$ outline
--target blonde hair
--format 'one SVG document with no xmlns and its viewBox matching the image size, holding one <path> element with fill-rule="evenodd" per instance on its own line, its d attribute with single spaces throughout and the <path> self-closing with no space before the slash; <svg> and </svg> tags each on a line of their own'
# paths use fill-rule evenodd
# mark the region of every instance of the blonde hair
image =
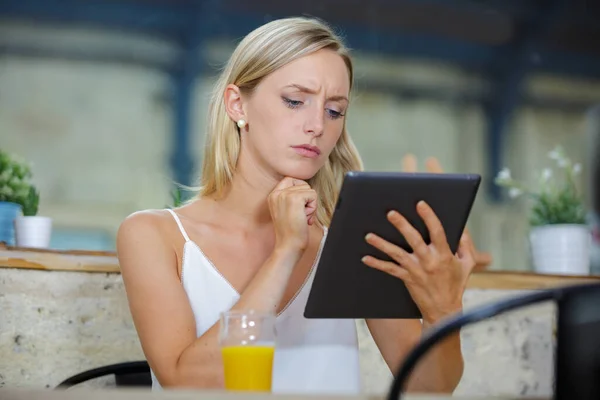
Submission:
<svg viewBox="0 0 600 400">
<path fill-rule="evenodd" d="M 351 89 L 353 84 L 353 66 L 347 50 L 338 36 L 324 23 L 315 19 L 298 17 L 281 19 L 270 22 L 254 30 L 243 39 L 234 51 L 215 85 L 210 104 L 208 116 L 208 128 L 206 136 L 206 150 L 203 160 L 199 192 L 199 196 L 208 196 L 219 197 L 223 195 L 233 178 L 240 149 L 240 139 L 236 124 L 226 113 L 224 101 L 224 92 L 228 84 L 235 84 L 243 91 L 249 93 L 268 75 L 288 63 L 322 49 L 329 49 L 337 52 L 343 59 L 348 69 Z M 329 225 L 336 204 L 341 183 L 346 172 L 363 169 L 363 165 L 357 150 L 344 125 L 342 134 L 324 166 L 308 182 L 318 195 L 317 221 L 324 226 Z"/>
</svg>

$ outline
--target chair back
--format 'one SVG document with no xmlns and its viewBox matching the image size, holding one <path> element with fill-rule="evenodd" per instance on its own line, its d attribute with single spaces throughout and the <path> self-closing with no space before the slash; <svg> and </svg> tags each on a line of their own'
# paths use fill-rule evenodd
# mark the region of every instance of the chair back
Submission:
<svg viewBox="0 0 600 400">
<path fill-rule="evenodd" d="M 555 359 L 555 400 L 577 399 L 582 400 L 600 400 L 600 336 L 600 283 L 576 285 L 540 290 L 478 307 L 450 318 L 428 332 L 406 357 L 394 379 L 388 394 L 388 400 L 396 400 L 400 398 L 411 372 L 424 355 L 437 343 L 465 326 L 494 317 L 509 311 L 546 301 L 556 301 L 558 308 L 557 353 Z"/>
<path fill-rule="evenodd" d="M 150 368 L 146 361 L 133 361 L 108 365 L 84 371 L 66 379 L 57 386 L 57 389 L 66 389 L 81 383 L 104 376 L 115 375 L 116 387 L 152 387 Z"/>
<path fill-rule="evenodd" d="M 558 300 L 557 341 L 555 364 L 555 399 L 579 399 L 583 400 L 594 399 L 600 399 L 600 290 L 575 290 L 569 292 Z"/>
</svg>

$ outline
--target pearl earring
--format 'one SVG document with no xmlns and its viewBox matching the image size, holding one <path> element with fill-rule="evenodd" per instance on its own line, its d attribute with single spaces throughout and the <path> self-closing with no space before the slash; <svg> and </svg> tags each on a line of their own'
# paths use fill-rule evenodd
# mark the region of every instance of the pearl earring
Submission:
<svg viewBox="0 0 600 400">
<path fill-rule="evenodd" d="M 237 122 L 237 126 L 241 129 L 243 129 L 246 125 L 246 121 L 242 119 L 241 119 Z"/>
</svg>

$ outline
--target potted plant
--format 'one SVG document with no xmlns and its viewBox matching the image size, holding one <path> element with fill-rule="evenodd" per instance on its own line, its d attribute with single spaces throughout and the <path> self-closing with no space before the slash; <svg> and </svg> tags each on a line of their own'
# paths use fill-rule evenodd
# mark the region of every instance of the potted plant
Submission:
<svg viewBox="0 0 600 400">
<path fill-rule="evenodd" d="M 12 155 L 0 149 L 0 241 L 10 245 L 15 245 L 14 222 L 17 217 L 22 214 L 22 205 L 29 192 L 31 173 L 29 166 L 23 161 Z"/>
<path fill-rule="evenodd" d="M 4 242 L 9 245 L 14 245 L 26 247 L 47 247 L 49 243 L 51 230 L 51 219 L 47 217 L 41 217 L 37 216 L 39 200 L 39 193 L 32 182 L 32 172 L 30 166 L 20 158 L 5 151 L 0 150 L 0 242 Z"/>
<path fill-rule="evenodd" d="M 16 245 L 21 247 L 42 248 L 47 248 L 50 243 L 52 228 L 52 218 L 38 215 L 39 193 L 33 184 L 29 189 L 28 195 L 24 200 L 22 204 L 22 215 L 15 218 L 15 227 Z"/>
<path fill-rule="evenodd" d="M 515 198 L 525 194 L 533 203 L 530 210 L 529 221 L 530 228 L 529 237 L 532 260 L 534 270 L 539 273 L 556 274 L 587 275 L 590 270 L 590 259 L 591 233 L 586 221 L 586 213 L 582 196 L 578 192 L 576 185 L 576 177 L 581 171 L 581 164 L 574 164 L 565 154 L 562 147 L 558 146 L 547 155 L 554 163 L 556 167 L 543 169 L 539 175 L 539 180 L 535 188 L 531 188 L 524 184 L 513 179 L 508 168 L 502 169 L 494 181 L 497 185 L 508 188 L 508 193 L 511 198 Z"/>
</svg>

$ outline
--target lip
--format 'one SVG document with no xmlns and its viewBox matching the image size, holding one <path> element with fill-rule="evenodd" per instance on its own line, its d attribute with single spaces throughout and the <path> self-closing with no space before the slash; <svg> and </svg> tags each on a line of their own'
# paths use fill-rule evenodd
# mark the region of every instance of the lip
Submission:
<svg viewBox="0 0 600 400">
<path fill-rule="evenodd" d="M 292 147 L 296 152 L 297 153 L 303 156 L 310 158 L 317 158 L 321 153 L 320 149 L 318 147 L 310 145 L 311 144 L 302 144 L 304 145 L 292 146 Z"/>
</svg>

